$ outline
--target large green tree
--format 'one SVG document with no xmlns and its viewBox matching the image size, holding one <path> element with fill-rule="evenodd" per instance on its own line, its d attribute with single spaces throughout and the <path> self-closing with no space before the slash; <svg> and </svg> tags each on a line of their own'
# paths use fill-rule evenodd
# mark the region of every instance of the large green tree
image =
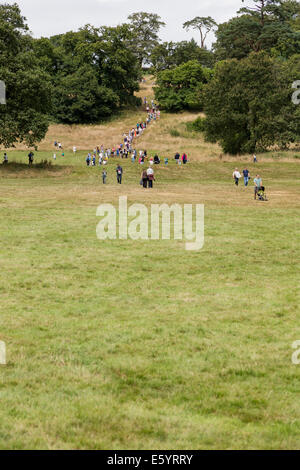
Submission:
<svg viewBox="0 0 300 470">
<path fill-rule="evenodd" d="M 253 0 L 253 6 L 240 9 L 237 16 L 225 23 L 219 25 L 216 35 L 217 40 L 214 46 L 214 50 L 218 59 L 222 59 L 235 58 L 240 59 L 253 52 L 264 50 L 270 53 L 276 53 L 286 58 L 298 52 L 300 48 L 300 34 L 296 27 L 296 19 L 300 12 L 299 7 L 299 2 L 295 0 Z"/>
<path fill-rule="evenodd" d="M 134 96 L 134 92 L 138 90 L 141 71 L 137 58 L 131 50 L 131 43 L 134 36 L 128 25 L 122 25 L 114 28 L 110 27 L 93 28 L 90 24 L 76 32 L 70 32 L 47 39 L 43 38 L 35 41 L 35 50 L 41 64 L 51 76 L 54 89 L 54 118 L 61 122 L 70 123 L 87 123 L 98 122 L 111 115 L 118 109 L 125 105 L 138 104 L 139 100 Z"/>
<path fill-rule="evenodd" d="M 49 121 L 47 115 L 51 109 L 51 86 L 48 74 L 41 68 L 33 49 L 33 40 L 29 34 L 28 28 L 17 4 L 12 5 L 4 4 L 0 6 L 0 79 L 5 82 L 7 92 L 6 105 L 0 105 L 0 144 L 6 147 L 12 146 L 17 142 L 24 142 L 29 146 L 33 146 L 43 139 L 47 131 Z"/>
<path fill-rule="evenodd" d="M 212 67 L 214 63 L 214 56 L 209 50 L 201 48 L 193 38 L 191 41 L 173 42 L 165 42 L 160 44 L 155 47 L 151 55 L 151 62 L 155 73 L 167 69 L 173 68 L 183 64 L 191 60 L 197 60 L 202 65 L 206 67 Z"/>
<path fill-rule="evenodd" d="M 203 93 L 204 85 L 211 79 L 211 70 L 203 67 L 196 61 L 190 61 L 170 70 L 165 70 L 157 74 L 157 85 L 155 88 L 155 96 L 158 101 L 161 108 L 171 112 L 177 112 L 186 109 L 202 109 L 203 103 Z"/>
<path fill-rule="evenodd" d="M 300 136 L 299 110 L 292 102 L 292 77 L 300 72 L 300 68 L 296 66 L 296 59 L 293 63 L 294 73 L 291 77 L 290 71 L 292 62 L 288 63 L 271 58 L 264 52 L 251 54 L 247 57 L 239 61 L 235 59 L 219 62 L 216 66 L 213 78 L 207 86 L 205 92 L 206 134 L 209 141 L 220 142 L 224 151 L 232 154 L 245 153 L 266 149 L 271 146 L 277 145 L 283 147 L 293 142 L 299 142 Z"/>
<path fill-rule="evenodd" d="M 131 14 L 128 18 L 131 30 L 134 35 L 134 39 L 132 43 L 132 50 L 134 50 L 137 57 L 141 66 L 150 63 L 150 57 L 154 48 L 156 47 L 159 42 L 159 32 L 161 28 L 165 26 L 165 23 L 162 21 L 160 16 L 156 14 L 144 12 L 138 12 Z"/>
</svg>

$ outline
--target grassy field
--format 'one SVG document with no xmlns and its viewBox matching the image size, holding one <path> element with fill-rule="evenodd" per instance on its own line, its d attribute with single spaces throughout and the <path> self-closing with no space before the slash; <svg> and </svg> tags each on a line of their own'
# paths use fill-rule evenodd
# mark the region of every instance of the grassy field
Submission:
<svg viewBox="0 0 300 470">
<path fill-rule="evenodd" d="M 66 144 L 66 156 L 50 166 L 27 168 L 26 151 L 9 151 L 10 165 L 0 167 L 1 306 L 0 337 L 7 345 L 8 365 L 0 368 L 0 449 L 296 449 L 300 442 L 300 367 L 292 364 L 292 343 L 300 338 L 299 305 L 299 159 L 299 151 L 262 154 L 255 169 L 248 156 L 237 158 L 240 170 L 246 164 L 253 174 L 257 171 L 263 176 L 269 199 L 265 204 L 254 200 L 252 187 L 235 189 L 232 180 L 235 158 L 228 156 L 219 161 L 220 149 L 184 133 L 183 122 L 195 117 L 186 114 L 174 116 L 165 115 L 142 139 L 151 154 L 158 149 L 163 156 L 179 148 L 188 150 L 192 161 L 185 167 L 177 167 L 172 159 L 168 168 L 156 168 L 156 184 L 152 192 L 139 187 L 140 167 L 124 160 L 124 185 L 116 185 L 115 160 L 108 163 L 108 186 L 101 185 L 101 169 L 85 167 L 86 150 L 102 142 L 94 128 L 98 140 L 86 147 L 82 128 L 72 128 L 80 152 L 74 158 L 69 149 L 74 139 L 66 140 L 70 128 L 52 127 L 34 163 L 52 157 L 51 143 L 54 135 Z M 156 203 L 205 203 L 205 247 L 199 252 L 186 252 L 181 241 L 99 241 L 96 237 L 96 207 L 103 202 L 118 203 L 119 195 L 127 195 L 129 202 Z M 102 126 L 107 145 L 121 129 L 135 115 L 132 111 L 125 124 L 119 120 Z M 168 130 L 174 127 L 182 128 L 183 137 L 171 138 Z"/>
</svg>

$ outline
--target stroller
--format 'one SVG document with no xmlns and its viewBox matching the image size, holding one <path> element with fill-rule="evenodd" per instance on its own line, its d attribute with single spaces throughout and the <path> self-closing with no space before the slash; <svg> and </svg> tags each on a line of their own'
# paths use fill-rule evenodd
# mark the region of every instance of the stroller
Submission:
<svg viewBox="0 0 300 470">
<path fill-rule="evenodd" d="M 264 188 L 263 186 L 259 188 L 257 192 L 258 199 L 261 201 L 268 201 L 267 196 L 265 190 L 265 186 Z"/>
</svg>

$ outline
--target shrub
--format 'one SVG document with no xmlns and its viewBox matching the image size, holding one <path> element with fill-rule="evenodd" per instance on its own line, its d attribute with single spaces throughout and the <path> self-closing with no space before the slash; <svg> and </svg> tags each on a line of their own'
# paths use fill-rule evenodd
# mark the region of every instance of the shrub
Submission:
<svg viewBox="0 0 300 470">
<path fill-rule="evenodd" d="M 206 129 L 206 118 L 198 117 L 195 121 L 191 122 L 188 122 L 186 125 L 187 130 L 190 132 L 204 132 Z"/>
<path fill-rule="evenodd" d="M 180 132 L 176 129 L 171 129 L 170 131 L 170 135 L 173 137 L 180 137 Z"/>
</svg>

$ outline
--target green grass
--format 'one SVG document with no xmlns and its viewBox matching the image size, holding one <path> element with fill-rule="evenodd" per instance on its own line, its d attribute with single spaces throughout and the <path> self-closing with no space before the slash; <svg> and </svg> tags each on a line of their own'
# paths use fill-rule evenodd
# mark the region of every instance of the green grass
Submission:
<svg viewBox="0 0 300 470">
<path fill-rule="evenodd" d="M 140 167 L 124 161 L 124 184 L 120 189 L 115 182 L 115 161 L 108 166 L 108 185 L 104 188 L 100 182 L 100 168 L 85 168 L 85 151 L 74 157 L 69 153 L 50 167 L 27 168 L 26 153 L 11 152 L 8 159 L 20 162 L 0 168 L 1 305 L 0 337 L 7 345 L 8 365 L 0 368 L 0 449 L 11 449 L 295 449 L 299 448 L 300 418 L 300 367 L 292 364 L 292 343 L 300 338 L 299 307 L 299 161 L 269 161 L 249 169 L 261 173 L 267 187 L 269 203 L 254 202 L 252 188 L 235 190 L 231 177 L 234 165 L 227 162 L 193 163 L 179 169 L 171 162 L 169 168 L 157 167 L 157 181 L 153 192 L 144 191 L 139 187 Z M 96 207 L 103 202 L 117 203 L 118 196 L 127 194 L 130 202 L 205 203 L 205 248 L 199 252 L 185 252 L 183 243 L 176 241 L 145 242 L 123 241 L 99 241 L 96 237 Z M 52 152 L 37 153 L 36 161 L 51 158 Z"/>
</svg>

